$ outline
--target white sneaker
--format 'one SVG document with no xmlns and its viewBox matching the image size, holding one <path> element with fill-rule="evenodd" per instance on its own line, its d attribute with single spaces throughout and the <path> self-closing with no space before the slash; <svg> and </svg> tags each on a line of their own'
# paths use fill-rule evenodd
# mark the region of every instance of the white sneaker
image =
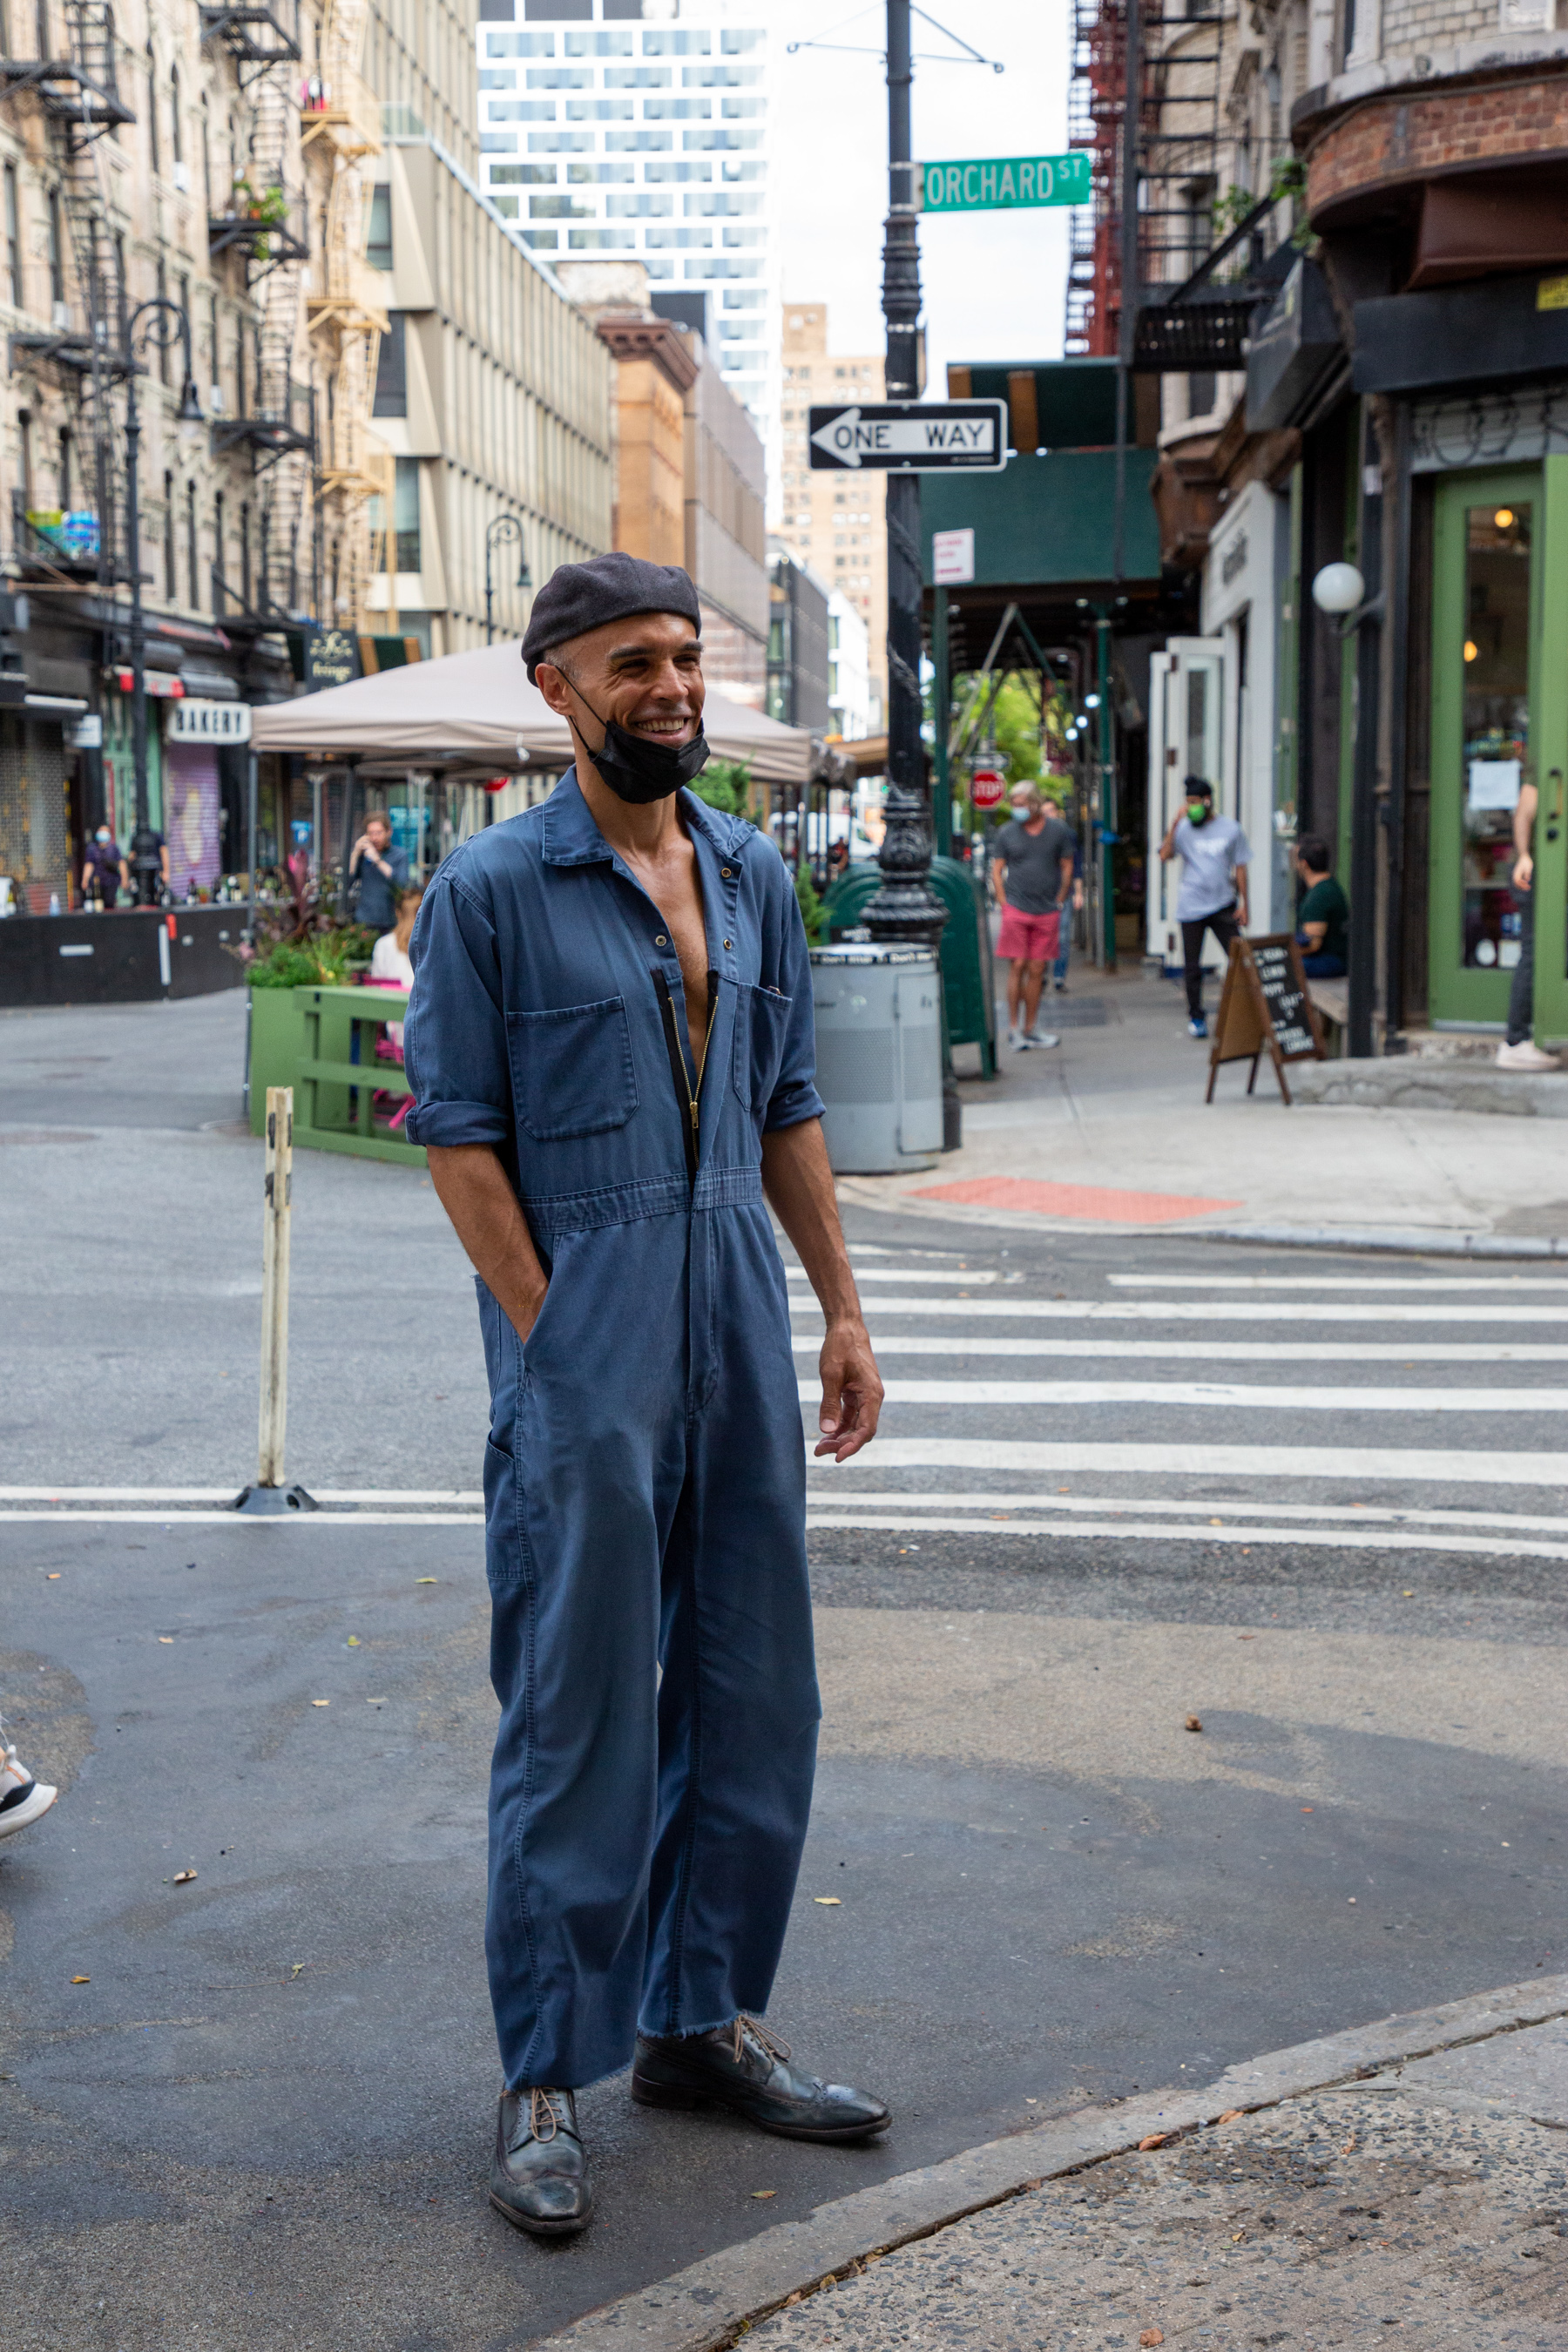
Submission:
<svg viewBox="0 0 1568 2352">
<path fill-rule="evenodd" d="M 1042 1033 L 1037 1029 L 1026 1033 L 1024 1043 L 1037 1048 L 1049 1048 L 1058 1046 L 1060 1043 L 1059 1035 L 1048 1033 Z"/>
<path fill-rule="evenodd" d="M 1009 1027 L 1007 1042 L 1010 1047 L 1016 1051 L 1021 1048 L 1024 1034 L 1017 1026 Z"/>
<path fill-rule="evenodd" d="M 1496 1062 L 1500 1068 L 1518 1071 L 1557 1072 L 1562 1066 L 1557 1057 L 1542 1050 L 1527 1038 L 1517 1045 L 1504 1044 L 1498 1048 Z"/>
<path fill-rule="evenodd" d="M 16 1748 L 8 1743 L 0 1751 L 0 1838 L 28 1826 L 48 1810 L 56 1801 L 58 1789 L 37 1781 L 17 1759 Z"/>
</svg>

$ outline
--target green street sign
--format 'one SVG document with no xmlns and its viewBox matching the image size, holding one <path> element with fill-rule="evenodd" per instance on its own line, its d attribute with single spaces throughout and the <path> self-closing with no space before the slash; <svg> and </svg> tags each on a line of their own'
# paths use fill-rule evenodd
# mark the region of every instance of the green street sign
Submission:
<svg viewBox="0 0 1568 2352">
<path fill-rule="evenodd" d="M 921 210 L 928 214 L 1085 205 L 1090 201 L 1089 157 L 1085 151 L 1056 155 L 923 163 L 919 169 Z"/>
</svg>

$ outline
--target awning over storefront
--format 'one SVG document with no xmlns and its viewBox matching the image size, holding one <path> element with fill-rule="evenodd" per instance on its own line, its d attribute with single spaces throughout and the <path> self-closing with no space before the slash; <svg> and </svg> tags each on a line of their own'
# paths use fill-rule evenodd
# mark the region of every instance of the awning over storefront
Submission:
<svg viewBox="0 0 1568 2352">
<path fill-rule="evenodd" d="M 470 776 L 532 769 L 563 769 L 574 757 L 570 731 L 525 677 L 517 640 L 407 666 L 254 710 L 253 744 L 257 751 L 354 759 L 372 770 L 432 766 Z M 821 749 L 806 730 L 785 726 L 710 690 L 704 714 L 705 731 L 715 757 L 746 763 L 758 782 L 790 784 L 809 779 Z"/>
</svg>

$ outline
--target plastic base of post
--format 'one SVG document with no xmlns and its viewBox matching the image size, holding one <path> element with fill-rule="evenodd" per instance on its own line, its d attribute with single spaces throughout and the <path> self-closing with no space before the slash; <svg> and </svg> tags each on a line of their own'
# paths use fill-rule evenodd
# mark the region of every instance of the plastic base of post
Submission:
<svg viewBox="0 0 1568 2352">
<path fill-rule="evenodd" d="M 284 1516 L 301 1511 L 317 1511 L 321 1506 L 299 1484 L 284 1487 L 252 1485 L 245 1487 L 237 1498 L 234 1507 L 239 1514 L 253 1516 Z"/>
</svg>

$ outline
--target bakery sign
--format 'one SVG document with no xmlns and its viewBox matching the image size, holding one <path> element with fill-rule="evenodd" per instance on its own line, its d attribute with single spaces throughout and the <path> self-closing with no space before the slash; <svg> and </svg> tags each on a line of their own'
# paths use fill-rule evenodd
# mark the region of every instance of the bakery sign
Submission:
<svg viewBox="0 0 1568 2352">
<path fill-rule="evenodd" d="M 167 741 L 219 744 L 243 744 L 250 740 L 252 713 L 249 704 L 188 697 L 178 702 L 171 712 L 165 733 Z"/>
</svg>

